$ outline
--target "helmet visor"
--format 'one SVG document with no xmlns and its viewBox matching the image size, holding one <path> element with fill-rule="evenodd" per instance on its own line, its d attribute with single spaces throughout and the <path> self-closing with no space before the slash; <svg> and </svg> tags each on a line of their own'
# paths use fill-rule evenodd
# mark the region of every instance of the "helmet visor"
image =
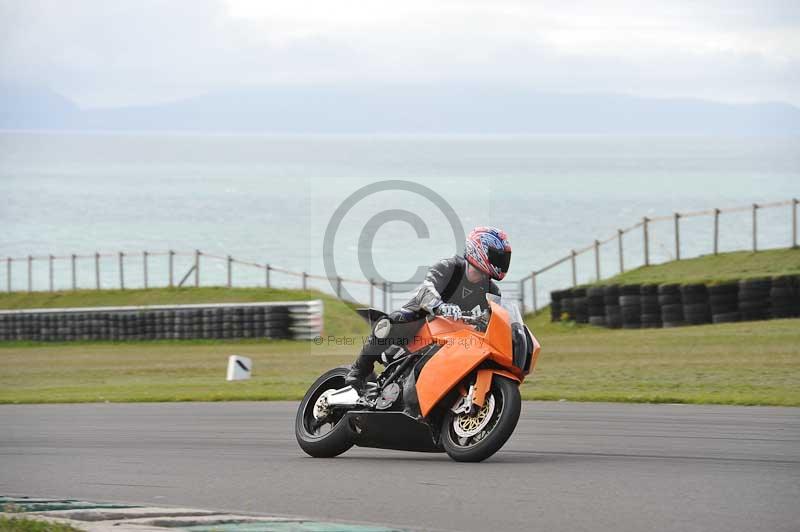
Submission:
<svg viewBox="0 0 800 532">
<path fill-rule="evenodd" d="M 488 257 L 491 264 L 502 272 L 507 273 L 510 265 L 511 255 L 510 251 L 499 250 L 491 248 L 488 251 Z"/>
</svg>

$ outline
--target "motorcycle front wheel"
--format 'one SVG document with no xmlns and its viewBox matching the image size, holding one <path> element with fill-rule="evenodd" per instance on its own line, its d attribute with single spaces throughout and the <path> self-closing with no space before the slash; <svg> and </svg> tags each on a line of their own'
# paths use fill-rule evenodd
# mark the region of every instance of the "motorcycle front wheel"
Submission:
<svg viewBox="0 0 800 532">
<path fill-rule="evenodd" d="M 353 444 L 351 440 L 351 433 L 347 423 L 342 422 L 343 415 L 332 415 L 321 422 L 314 416 L 314 410 L 318 399 L 327 391 L 339 389 L 345 386 L 345 376 L 348 371 L 348 367 L 338 367 L 328 371 L 316 380 L 309 389 L 301 402 L 296 415 L 295 432 L 297 442 L 304 452 L 313 457 L 327 458 L 334 457 L 347 451 Z"/>
<path fill-rule="evenodd" d="M 521 399 L 518 383 L 502 377 L 495 375 L 489 392 L 486 397 L 484 405 L 478 412 L 471 416 L 467 414 L 455 414 L 449 408 L 444 418 L 441 433 L 441 439 L 444 449 L 452 459 L 462 462 L 480 462 L 491 456 L 504 445 L 515 429 L 521 412 Z"/>
</svg>

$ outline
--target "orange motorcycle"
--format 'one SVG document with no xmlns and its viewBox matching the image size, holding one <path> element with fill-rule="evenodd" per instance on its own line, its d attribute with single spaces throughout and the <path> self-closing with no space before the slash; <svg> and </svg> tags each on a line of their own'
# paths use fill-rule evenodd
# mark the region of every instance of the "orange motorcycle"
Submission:
<svg viewBox="0 0 800 532">
<path fill-rule="evenodd" d="M 523 321 L 516 302 L 488 294 L 489 308 L 483 312 L 476 311 L 457 319 L 429 316 L 409 346 L 390 346 L 381 357 L 387 363 L 384 371 L 370 381 L 362 393 L 343 383 L 348 367 L 339 367 L 329 370 L 316 380 L 304 396 L 296 415 L 295 434 L 301 449 L 313 457 L 334 457 L 354 446 L 429 452 L 445 452 L 455 461 L 478 462 L 491 456 L 503 446 L 515 429 L 522 409 L 519 386 L 535 366 L 541 346 Z M 360 309 L 359 313 L 372 325 L 387 315 L 375 309 Z"/>
</svg>

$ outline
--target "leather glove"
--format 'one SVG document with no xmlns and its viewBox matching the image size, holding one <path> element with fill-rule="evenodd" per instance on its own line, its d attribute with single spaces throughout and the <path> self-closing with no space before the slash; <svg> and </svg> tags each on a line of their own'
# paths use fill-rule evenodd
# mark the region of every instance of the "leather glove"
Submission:
<svg viewBox="0 0 800 532">
<path fill-rule="evenodd" d="M 462 311 L 459 306 L 454 304 L 442 303 L 433 310 L 435 310 L 435 314 L 444 317 L 455 319 L 460 319 L 462 316 Z"/>
</svg>

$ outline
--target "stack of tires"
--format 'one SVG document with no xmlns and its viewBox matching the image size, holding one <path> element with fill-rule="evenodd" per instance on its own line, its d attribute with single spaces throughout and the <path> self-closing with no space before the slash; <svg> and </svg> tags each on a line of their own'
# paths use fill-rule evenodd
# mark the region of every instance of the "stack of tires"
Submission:
<svg viewBox="0 0 800 532">
<path fill-rule="evenodd" d="M 666 284 L 658 286 L 658 301 L 663 327 L 667 328 L 684 326 L 685 324 L 680 288 L 680 284 Z"/>
<path fill-rule="evenodd" d="M 588 320 L 591 325 L 600 326 L 606 326 L 605 302 L 604 297 L 604 287 L 589 287 L 587 291 Z"/>
<path fill-rule="evenodd" d="M 740 320 L 740 314 L 738 308 L 738 282 L 728 282 L 709 286 L 708 288 L 711 317 L 713 323 L 725 323 L 736 322 Z"/>
<path fill-rule="evenodd" d="M 709 303 L 709 297 L 706 285 L 701 283 L 693 283 L 680 286 L 683 308 L 684 320 L 688 325 L 697 325 L 711 323 L 711 313 Z"/>
<path fill-rule="evenodd" d="M 572 289 L 566 289 L 562 291 L 561 308 L 561 312 L 560 316 L 563 320 L 568 321 L 575 321 L 575 314 L 574 310 Z"/>
<path fill-rule="evenodd" d="M 699 284 L 653 284 L 609 285 L 601 287 L 577 288 L 551 292 L 551 317 L 552 321 L 568 320 L 611 328 L 636 328 L 675 327 L 679 326 L 795 317 L 800 316 L 800 275 L 785 275 L 773 278 L 757 278 L 709 285 Z M 63 332 L 74 334 L 77 339 L 89 339 L 82 315 L 77 317 L 79 325 L 71 330 L 71 323 L 52 322 L 45 318 L 35 328 L 45 336 L 55 334 L 60 338 Z M 29 324 L 15 324 L 12 316 L 0 320 L 0 339 L 5 335 L 14 336 L 28 334 L 18 328 Z M 117 323 L 112 316 L 111 321 L 92 322 L 91 332 L 102 331 L 101 335 L 116 334 Z M 135 332 L 149 338 L 151 324 L 139 317 L 142 329 Z M 176 324 L 180 321 L 176 315 Z"/>
<path fill-rule="evenodd" d="M 770 318 L 770 300 L 772 283 L 770 278 L 756 278 L 738 281 L 738 307 L 742 321 L 765 320 Z"/>
<path fill-rule="evenodd" d="M 603 292 L 604 308 L 606 325 L 607 327 L 617 329 L 622 327 L 622 315 L 619 300 L 620 294 L 618 285 L 610 285 L 603 287 Z"/>
<path fill-rule="evenodd" d="M 770 311 L 771 318 L 787 318 L 800 316 L 800 276 L 781 276 L 773 279 L 770 292 L 770 298 L 771 302 Z"/>
<path fill-rule="evenodd" d="M 658 284 L 646 284 L 641 286 L 640 290 L 641 304 L 641 328 L 658 328 L 662 327 L 662 320 L 660 307 L 658 299 Z"/>
<path fill-rule="evenodd" d="M 632 284 L 630 285 L 622 285 L 620 288 L 620 294 L 619 301 L 621 309 L 622 321 L 622 328 L 627 329 L 636 329 L 641 328 L 641 297 L 640 293 L 641 287 L 639 284 Z"/>
<path fill-rule="evenodd" d="M 565 290 L 561 290 L 557 291 L 551 291 L 551 302 L 550 307 L 551 321 L 556 322 L 561 320 L 563 310 L 562 307 L 562 301 L 564 298 L 567 291 Z"/>
<path fill-rule="evenodd" d="M 586 288 L 572 288 L 572 300 L 574 319 L 577 323 L 588 323 L 588 301 L 586 295 Z"/>
</svg>

